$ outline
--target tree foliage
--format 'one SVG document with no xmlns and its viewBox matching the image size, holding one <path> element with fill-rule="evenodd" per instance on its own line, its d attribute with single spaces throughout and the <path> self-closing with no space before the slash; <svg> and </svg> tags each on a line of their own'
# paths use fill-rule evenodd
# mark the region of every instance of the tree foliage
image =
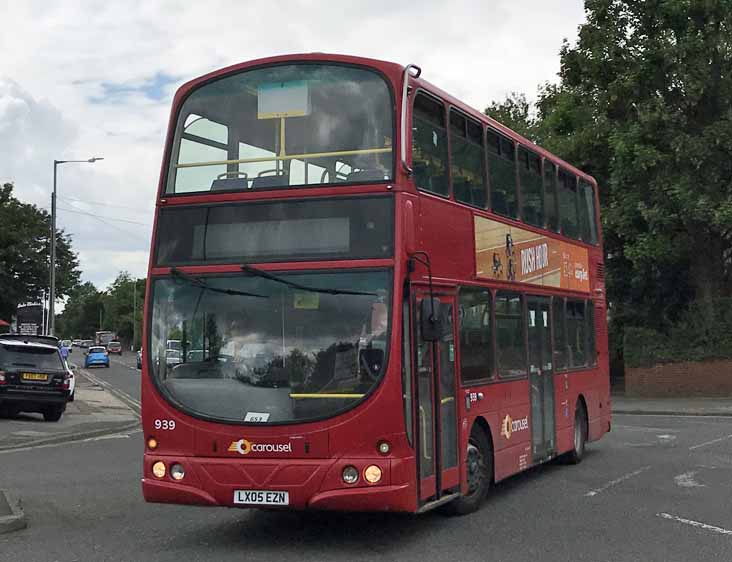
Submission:
<svg viewBox="0 0 732 562">
<path fill-rule="evenodd" d="M 587 22 L 581 26 L 576 46 L 565 42 L 561 50 L 560 82 L 540 89 L 533 121 L 515 97 L 490 107 L 506 109 L 509 117 L 525 115 L 525 129 L 533 140 L 596 177 L 601 187 L 602 216 L 607 256 L 606 271 L 608 297 L 611 304 L 611 331 L 621 340 L 623 326 L 639 326 L 668 333 L 694 302 L 693 309 L 704 321 L 697 325 L 712 327 L 717 299 L 732 296 L 732 79 L 732 1 L 695 2 L 691 0 L 585 0 Z"/>
<path fill-rule="evenodd" d="M 51 219 L 48 213 L 34 205 L 23 203 L 13 195 L 13 183 L 7 183 L 0 187 L 0 289 L 0 319 L 10 320 L 19 304 L 40 301 L 44 290 L 49 288 L 50 238 Z M 65 296 L 78 284 L 80 275 L 78 260 L 76 255 L 73 251 L 71 238 L 61 230 L 57 230 L 56 245 L 56 294 L 59 299 Z"/>
<path fill-rule="evenodd" d="M 142 337 L 142 316 L 145 293 L 145 279 L 133 279 L 128 272 L 122 271 L 106 291 L 98 291 L 92 283 L 88 282 L 80 285 L 71 292 L 63 312 L 57 319 L 57 333 L 65 338 L 73 338 L 92 339 L 97 330 L 109 330 L 115 332 L 125 347 L 133 346 L 139 348 Z M 136 328 L 133 328 L 133 316 L 136 322 Z M 135 285 L 137 285 L 137 292 L 135 296 Z M 133 344 L 133 333 L 136 339 Z"/>
</svg>

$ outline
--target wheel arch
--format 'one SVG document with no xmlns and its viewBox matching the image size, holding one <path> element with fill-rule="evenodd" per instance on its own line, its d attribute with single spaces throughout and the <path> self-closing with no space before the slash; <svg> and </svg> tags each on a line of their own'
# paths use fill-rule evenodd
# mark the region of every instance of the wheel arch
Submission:
<svg viewBox="0 0 732 562">
<path fill-rule="evenodd" d="M 495 481 L 495 472 L 496 468 L 495 455 L 495 449 L 494 440 L 492 435 L 492 431 L 490 425 L 486 419 L 482 416 L 477 416 L 471 428 L 471 433 L 474 428 L 478 427 L 483 431 L 485 435 L 488 440 L 491 451 L 493 458 L 492 467 L 491 482 L 494 483 Z"/>
</svg>

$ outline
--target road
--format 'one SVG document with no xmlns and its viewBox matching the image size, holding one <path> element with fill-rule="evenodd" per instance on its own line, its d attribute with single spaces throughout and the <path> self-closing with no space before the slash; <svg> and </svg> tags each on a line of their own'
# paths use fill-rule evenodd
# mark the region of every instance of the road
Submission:
<svg viewBox="0 0 732 562">
<path fill-rule="evenodd" d="M 143 442 L 140 431 L 59 446 L 0 453 L 0 483 L 22 497 L 30 528 L 0 537 L 0 562 L 91 561 L 308 561 L 493 561 L 728 561 L 732 559 L 732 418 L 616 415 L 612 433 L 590 447 L 583 463 L 577 466 L 549 465 L 533 469 L 496 486 L 488 502 L 477 514 L 453 519 L 436 513 L 421 515 L 262 512 L 144 504 L 139 483 Z M 92 373 L 134 399 L 139 399 L 139 372 L 124 364 L 134 365 L 134 357 L 112 358 L 113 367 Z"/>
</svg>

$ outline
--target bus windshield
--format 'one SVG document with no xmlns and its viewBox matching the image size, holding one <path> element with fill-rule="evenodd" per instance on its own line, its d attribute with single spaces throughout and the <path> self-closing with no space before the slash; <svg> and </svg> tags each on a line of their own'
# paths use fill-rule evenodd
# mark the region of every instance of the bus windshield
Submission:
<svg viewBox="0 0 732 562">
<path fill-rule="evenodd" d="M 374 71 L 344 65 L 308 63 L 279 65 L 249 70 L 204 84 L 188 96 L 179 111 L 166 190 L 166 194 L 214 191 L 254 190 L 320 184 L 382 182 L 393 178 L 393 104 L 389 88 L 383 78 Z"/>
<path fill-rule="evenodd" d="M 152 322 L 149 360 L 154 379 L 160 391 L 185 412 L 204 418 L 222 422 L 286 423 L 328 417 L 354 406 L 379 383 L 385 370 L 389 327 L 391 272 L 382 270 L 264 275 L 255 271 L 241 275 L 199 277 L 186 274 L 155 280 L 153 290 Z M 166 342 L 180 339 L 180 357 L 174 361 L 166 354 Z"/>
</svg>

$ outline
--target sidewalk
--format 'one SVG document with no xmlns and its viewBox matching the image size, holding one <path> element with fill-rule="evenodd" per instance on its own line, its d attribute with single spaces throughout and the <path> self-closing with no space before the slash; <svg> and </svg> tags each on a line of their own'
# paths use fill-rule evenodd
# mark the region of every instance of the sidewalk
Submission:
<svg viewBox="0 0 732 562">
<path fill-rule="evenodd" d="M 100 386 L 93 383 L 84 376 L 79 376 L 77 370 L 77 385 L 75 393 L 75 402 L 68 402 L 66 411 L 58 422 L 45 422 L 40 414 L 22 413 L 13 418 L 0 418 L 0 451 L 94 437 L 134 428 L 139 422 L 139 417 L 126 405 L 111 393 Z"/>
<path fill-rule="evenodd" d="M 716 416 L 732 416 L 732 398 L 702 398 L 698 397 L 680 398 L 644 398 L 626 397 L 622 394 L 611 394 L 612 414 L 650 414 L 681 415 Z"/>
</svg>

